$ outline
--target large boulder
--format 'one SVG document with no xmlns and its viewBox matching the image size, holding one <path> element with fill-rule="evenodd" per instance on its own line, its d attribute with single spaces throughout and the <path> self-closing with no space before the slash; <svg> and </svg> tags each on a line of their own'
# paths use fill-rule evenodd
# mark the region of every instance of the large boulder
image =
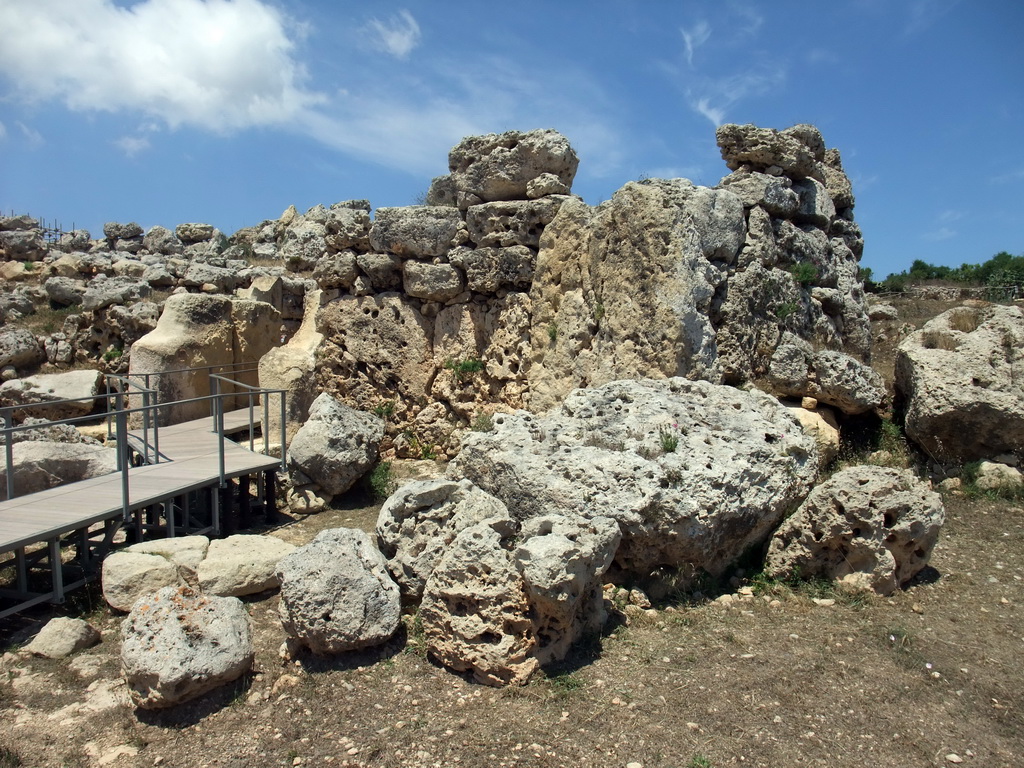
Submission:
<svg viewBox="0 0 1024 768">
<path fill-rule="evenodd" d="M 727 280 L 727 271 L 744 242 L 746 230 L 742 201 L 733 192 L 696 187 L 684 179 L 656 180 L 626 184 L 607 202 L 593 210 L 578 200 L 566 200 L 542 236 L 531 295 L 535 309 L 531 318 L 532 364 L 529 371 L 531 411 L 543 411 L 561 401 L 573 387 L 598 385 L 621 378 L 686 376 L 716 381 L 721 379 L 714 314 L 717 293 Z"/>
<path fill-rule="evenodd" d="M 458 211 L 452 208 L 441 206 L 411 206 L 407 207 L 378 207 L 369 235 L 370 244 L 375 250 L 392 253 L 405 258 L 429 258 L 443 255 L 454 245 L 458 244 L 457 235 L 465 226 Z"/>
<path fill-rule="evenodd" d="M 512 200 L 486 203 L 470 207 L 465 214 L 470 238 L 478 247 L 493 247 L 524 246 L 539 248 L 540 235 L 544 228 L 553 219 L 565 197 L 559 196 L 527 201 Z"/>
<path fill-rule="evenodd" d="M 488 134 L 466 138 L 452 149 L 449 155 L 449 169 L 460 207 L 465 208 L 474 202 L 527 199 L 530 182 L 545 174 L 553 174 L 561 185 L 558 190 L 570 188 L 578 166 L 578 157 L 567 139 L 556 131 L 548 129 L 525 132 L 511 131 L 501 134 Z"/>
<path fill-rule="evenodd" d="M 305 646 L 315 654 L 334 654 L 380 644 L 392 637 L 400 622 L 400 591 L 388 573 L 387 564 L 366 533 L 359 530 L 342 528 L 321 531 L 312 542 L 284 557 L 278 564 L 278 576 L 281 586 L 280 616 L 293 646 Z"/>
<path fill-rule="evenodd" d="M 144 709 L 166 708 L 194 698 L 235 680 L 251 670 L 254 657 L 251 622 L 246 608 L 237 598 L 204 596 L 186 587 L 165 587 L 154 595 L 139 598 L 121 627 L 121 661 L 130 696 L 137 706 Z"/>
<path fill-rule="evenodd" d="M 854 588 L 869 588 L 883 595 L 891 593 L 918 573 L 927 563 L 944 520 L 944 508 L 940 497 L 909 471 L 875 466 L 855 466 L 840 471 L 813 490 L 804 503 L 773 535 L 764 571 L 774 577 L 826 578 L 841 581 Z"/>
<path fill-rule="evenodd" d="M 103 377 L 101 371 L 85 369 L 54 374 L 43 374 L 9 381 L 0 385 L 0 405 L 25 405 L 20 411 L 29 415 L 56 420 L 90 415 L 96 406 L 96 398 L 100 396 Z M 56 402 L 66 400 L 73 402 Z"/>
<path fill-rule="evenodd" d="M 427 580 L 419 613 L 429 654 L 454 670 L 471 672 L 478 682 L 490 685 L 524 684 L 541 665 L 561 660 L 573 643 L 587 633 L 596 631 L 605 623 L 601 585 L 621 536 L 616 523 L 608 518 L 549 515 L 536 516 L 519 526 L 506 512 L 463 529 L 450 544 Z"/>
<path fill-rule="evenodd" d="M 294 470 L 299 470 L 330 494 L 337 495 L 349 490 L 371 467 L 376 460 L 379 446 L 384 433 L 383 420 L 373 414 L 357 411 L 343 404 L 325 392 L 312 403 L 307 421 L 295 435 L 288 452 L 289 466 Z"/>
<path fill-rule="evenodd" d="M 886 400 L 886 390 L 881 375 L 868 366 L 841 352 L 829 350 L 813 351 L 807 343 L 787 343 L 778 345 L 772 357 L 766 381 L 767 389 L 773 394 L 784 397 L 812 397 L 821 402 L 835 407 L 849 415 L 865 413 L 880 408 Z"/>
<path fill-rule="evenodd" d="M 240 596 L 259 593 L 279 586 L 277 567 L 280 560 L 294 550 L 295 546 L 273 536 L 249 535 L 239 534 L 211 542 L 206 556 L 197 567 L 198 584 L 204 593 L 221 596 Z"/>
<path fill-rule="evenodd" d="M 954 308 L 931 320 L 901 343 L 897 354 L 895 379 L 898 403 L 904 412 L 906 434 L 939 462 L 961 463 L 1024 451 L 1024 312 L 1020 307 L 973 303 Z"/>
<path fill-rule="evenodd" d="M 83 310 L 96 310 L 116 304 L 125 304 L 149 297 L 152 293 L 152 289 L 148 282 L 139 278 L 126 275 L 110 277 L 101 274 L 89 282 L 83 294 L 81 302 Z"/>
<path fill-rule="evenodd" d="M 402 590 L 403 597 L 412 602 L 419 600 L 427 579 L 452 541 L 463 529 L 490 517 L 507 515 L 506 505 L 466 480 L 458 481 L 435 479 L 414 481 L 400 488 L 385 501 L 380 510 L 376 526 L 377 543 L 382 553 L 387 559 L 389 571 Z"/>
<path fill-rule="evenodd" d="M 31 440 L 16 443 L 12 448 L 15 496 L 19 496 L 44 490 L 61 484 L 79 481 L 111 473 L 117 469 L 116 453 L 114 449 L 86 443 L 65 443 Z M 6 498 L 6 485 L 0 485 L 0 498 Z"/>
<path fill-rule="evenodd" d="M 723 124 L 716 131 L 716 138 L 723 158 L 730 169 L 734 171 L 746 165 L 752 171 L 766 172 L 770 175 L 785 175 L 794 179 L 813 178 L 824 182 L 824 173 L 821 163 L 824 159 L 825 147 L 820 133 L 813 126 L 803 125 L 781 131 L 750 125 Z"/>
<path fill-rule="evenodd" d="M 235 363 L 254 363 L 276 343 L 279 320 L 278 311 L 267 304 L 246 299 L 231 300 L 223 296 L 182 293 L 168 298 L 156 327 L 133 344 L 129 372 L 138 379 L 149 373 L 149 385 L 158 391 L 160 403 L 211 395 L 209 371 L 200 369 L 210 366 L 230 366 Z M 160 410 L 159 417 L 164 424 L 207 416 L 211 410 L 208 402 L 199 401 Z M 256 384 L 255 373 L 241 377 L 245 383 Z M 233 401 L 225 405 L 229 410 Z"/>
<path fill-rule="evenodd" d="M 703 570 L 717 577 L 750 548 L 763 545 L 777 525 L 808 494 L 817 473 L 818 455 L 813 438 L 805 434 L 797 420 L 777 400 L 759 392 L 674 378 L 669 380 L 617 381 L 599 388 L 572 392 L 561 407 L 539 417 L 524 412 L 494 416 L 494 431 L 467 435 L 460 455 L 449 465 L 449 477 L 468 479 L 503 501 L 517 519 L 527 519 L 556 510 L 567 515 L 607 515 L 617 522 L 623 534 L 613 565 L 618 575 L 643 580 L 662 567 L 684 570 L 683 579 Z"/>
<path fill-rule="evenodd" d="M 42 345 L 36 337 L 27 329 L 7 327 L 0 329 L 0 367 L 13 366 L 17 368 L 27 367 L 43 362 L 45 358 L 45 352 Z"/>
</svg>

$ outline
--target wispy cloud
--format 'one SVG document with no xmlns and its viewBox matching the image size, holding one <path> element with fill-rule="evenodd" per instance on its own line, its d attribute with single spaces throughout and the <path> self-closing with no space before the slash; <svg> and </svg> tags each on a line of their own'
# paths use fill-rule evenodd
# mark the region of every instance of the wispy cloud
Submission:
<svg viewBox="0 0 1024 768">
<path fill-rule="evenodd" d="M 6 35 L 0 50 L 0 69 L 18 88 L 18 95 L 27 101 L 57 99 L 74 111 L 142 111 L 170 127 L 189 125 L 223 133 L 258 125 L 286 124 L 302 111 L 323 101 L 322 95 L 305 90 L 306 71 L 294 56 L 295 41 L 302 33 L 265 0 L 144 0 L 125 7 L 110 0 L 49 0 L 45 2 L 6 2 L 0 5 L 0 28 L 20 31 L 17 35 Z"/>
<path fill-rule="evenodd" d="M 738 0 L 734 0 L 727 5 L 733 15 L 739 19 L 737 29 L 745 36 L 755 36 L 764 22 L 764 18 L 754 5 Z"/>
<path fill-rule="evenodd" d="M 4 140 L 7 135 L 7 131 L 6 127 L 3 122 L 0 122 L 0 141 Z"/>
<path fill-rule="evenodd" d="M 924 32 L 955 7 L 961 0 L 914 0 L 906 6 L 908 16 L 904 30 L 905 36 L 913 36 Z"/>
<path fill-rule="evenodd" d="M 706 118 L 716 127 L 725 122 L 730 109 L 752 95 L 769 92 L 782 86 L 786 78 L 786 70 L 780 65 L 768 66 L 729 76 L 703 78 L 687 90 L 687 97 L 691 108 Z"/>
<path fill-rule="evenodd" d="M 711 28 L 707 21 L 702 20 L 694 24 L 692 28 L 688 29 L 684 27 L 680 29 L 684 42 L 686 59 L 688 64 L 692 67 L 695 51 L 710 39 L 711 32 Z"/>
<path fill-rule="evenodd" d="M 15 124 L 21 132 L 30 148 L 37 148 L 45 144 L 45 140 L 40 132 L 22 122 L 18 121 Z"/>
<path fill-rule="evenodd" d="M 384 21 L 375 18 L 370 20 L 366 27 L 366 31 L 370 38 L 374 47 L 387 53 L 399 59 L 405 59 L 414 48 L 419 44 L 421 37 L 421 30 L 415 19 L 408 10 L 403 10 Z"/>
<path fill-rule="evenodd" d="M 990 179 L 990 183 L 1002 184 L 1024 180 L 1024 168 L 1017 168 L 995 176 Z"/>
<path fill-rule="evenodd" d="M 142 136 L 123 136 L 111 142 L 116 146 L 129 158 L 133 158 L 142 152 L 149 149 L 151 145 L 149 138 Z"/>
<path fill-rule="evenodd" d="M 937 220 L 939 223 L 946 224 L 952 223 L 963 218 L 964 214 L 962 211 L 948 209 L 943 211 L 937 216 Z"/>
<path fill-rule="evenodd" d="M 935 230 L 932 230 L 923 234 L 921 239 L 934 242 L 947 240 L 956 236 L 957 232 L 951 228 L 943 226 Z"/>
</svg>

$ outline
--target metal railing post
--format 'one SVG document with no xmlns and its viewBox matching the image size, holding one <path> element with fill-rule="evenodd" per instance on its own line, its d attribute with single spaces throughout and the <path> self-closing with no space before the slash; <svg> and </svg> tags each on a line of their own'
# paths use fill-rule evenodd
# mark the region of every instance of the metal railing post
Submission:
<svg viewBox="0 0 1024 768">
<path fill-rule="evenodd" d="M 280 444 L 281 448 L 281 471 L 285 472 L 287 467 L 286 462 L 286 411 L 285 390 L 279 390 L 281 400 L 280 407 L 280 436 L 281 440 Z"/>
<path fill-rule="evenodd" d="M 223 405 L 223 398 L 219 396 L 215 399 L 216 423 L 216 430 L 218 435 L 219 471 L 219 487 L 224 488 L 226 484 L 225 475 L 225 460 L 224 429 L 223 416 L 224 418 Z"/>
<path fill-rule="evenodd" d="M 13 443 L 12 420 L 12 415 L 10 411 L 4 411 L 4 418 L 5 445 L 6 461 L 6 476 L 7 498 L 14 499 Z"/>
<path fill-rule="evenodd" d="M 116 414 L 117 440 L 117 450 L 118 464 L 121 474 L 122 508 L 123 522 L 127 525 L 130 519 L 129 476 L 127 415 L 124 409 L 123 395 L 119 392 L 117 400 L 118 410 Z"/>
</svg>

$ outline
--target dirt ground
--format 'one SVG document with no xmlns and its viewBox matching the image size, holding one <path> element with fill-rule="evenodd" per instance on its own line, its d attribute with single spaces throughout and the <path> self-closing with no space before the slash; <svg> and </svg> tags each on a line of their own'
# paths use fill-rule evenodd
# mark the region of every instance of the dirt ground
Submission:
<svg viewBox="0 0 1024 768">
<path fill-rule="evenodd" d="M 0 647 L 8 652 L 0 665 L 0 766 L 231 766 L 610 766 L 696 768 L 735 766 L 1024 766 L 1024 678 L 1018 665 L 1024 653 L 1024 583 L 1017 564 L 1024 561 L 1024 511 L 1017 503 L 946 495 L 947 521 L 929 567 L 912 585 L 889 598 L 844 596 L 820 587 L 794 589 L 743 573 L 717 591 L 615 615 L 600 638 L 575 650 L 568 662 L 521 688 L 493 689 L 470 682 L 425 658 L 412 621 L 386 646 L 373 652 L 284 662 L 278 653 L 284 636 L 277 614 L 277 596 L 269 593 L 247 601 L 257 633 L 256 673 L 241 682 L 174 710 L 151 713 L 131 708 L 118 674 L 118 628 L 123 617 L 112 613 L 93 590 L 61 610 L 89 619 L 103 634 L 103 643 L 62 662 L 23 657 L 16 649 L 52 614 L 42 611 L 1 628 Z M 345 526 L 372 529 L 377 509 L 352 498 L 346 506 L 292 524 L 277 534 L 295 542 L 307 540 L 322 528 Z"/>
</svg>

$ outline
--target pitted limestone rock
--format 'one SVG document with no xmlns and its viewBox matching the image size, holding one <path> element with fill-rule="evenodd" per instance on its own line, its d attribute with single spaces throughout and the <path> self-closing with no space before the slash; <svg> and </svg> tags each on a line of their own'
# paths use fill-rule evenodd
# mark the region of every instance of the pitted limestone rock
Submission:
<svg viewBox="0 0 1024 768">
<path fill-rule="evenodd" d="M 677 378 L 667 380 L 617 381 L 595 389 L 574 391 L 561 406 L 540 417 L 523 412 L 494 416 L 495 431 L 467 435 L 460 454 L 448 467 L 451 478 L 466 478 L 503 501 L 516 518 L 528 519 L 556 509 L 568 515 L 609 515 L 621 526 L 622 538 L 613 567 L 619 572 L 641 580 L 662 566 L 719 575 L 745 551 L 766 541 L 785 514 L 807 495 L 815 478 L 818 462 L 816 445 L 786 408 L 766 394 Z"/>
<path fill-rule="evenodd" d="M 877 593 L 889 594 L 916 575 L 927 563 L 944 520 L 944 510 L 940 496 L 908 470 L 871 466 L 857 466 L 842 470 L 814 489 L 802 505 L 779 529 L 772 538 L 765 569 L 770 575 L 781 577 L 798 576 L 804 578 L 822 577 L 844 581 L 855 587 L 865 582 Z"/>
<path fill-rule="evenodd" d="M 387 641 L 395 632 L 400 622 L 400 590 L 388 573 L 386 561 L 364 531 L 340 528 L 322 531 L 312 541 L 283 558 L 277 567 L 281 585 L 280 613 L 283 625 L 293 645 L 301 645 L 318 654 L 331 654 L 373 646 Z"/>
</svg>

